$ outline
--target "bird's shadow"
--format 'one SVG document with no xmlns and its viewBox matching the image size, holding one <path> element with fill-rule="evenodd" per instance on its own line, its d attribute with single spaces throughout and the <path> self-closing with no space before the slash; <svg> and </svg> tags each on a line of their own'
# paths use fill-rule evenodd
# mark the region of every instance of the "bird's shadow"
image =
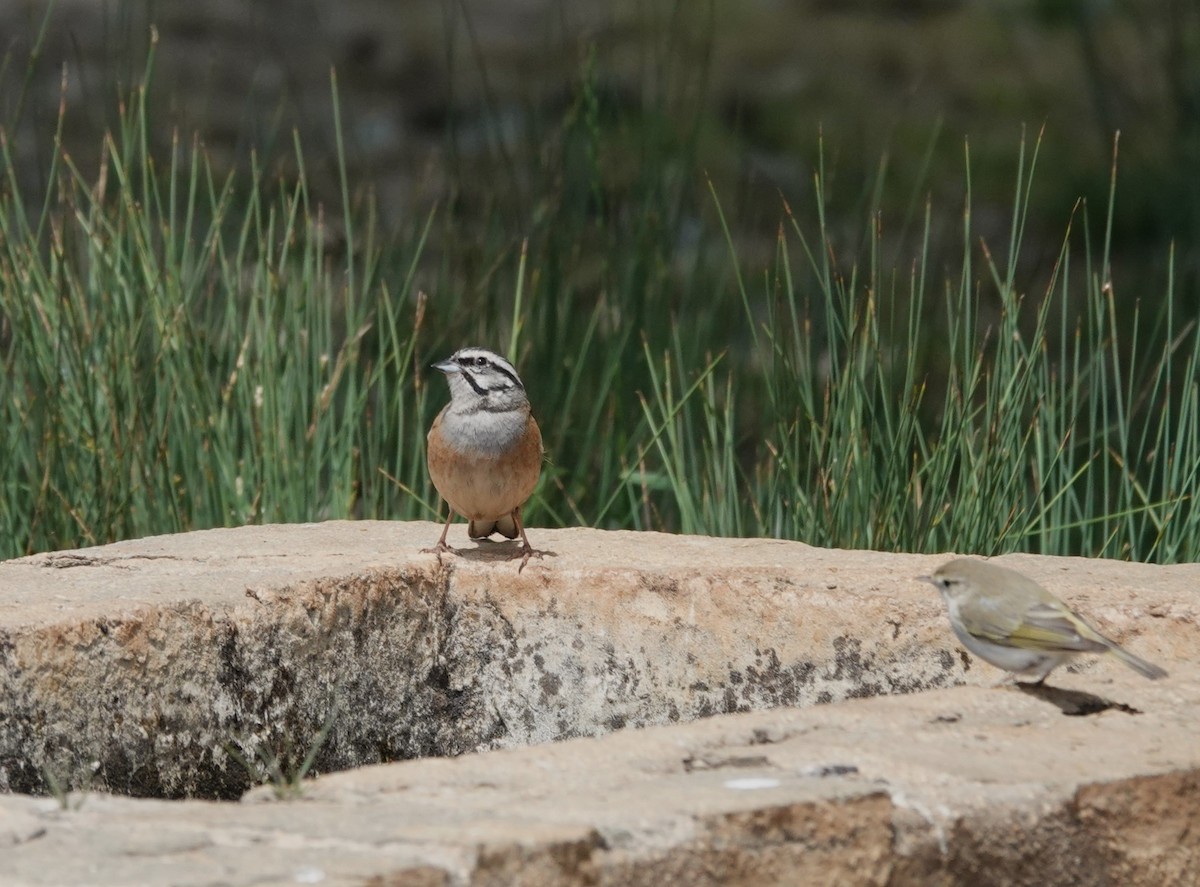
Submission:
<svg viewBox="0 0 1200 887">
<path fill-rule="evenodd" d="M 1132 714 L 1142 714 L 1140 710 L 1126 704 L 1098 696 L 1082 691 L 1056 687 L 1041 683 L 1027 683 L 1017 682 L 1014 687 L 1024 693 L 1057 706 L 1065 716 L 1088 716 L 1111 710 Z"/>
<path fill-rule="evenodd" d="M 521 559 L 521 543 L 517 540 L 495 540 L 485 539 L 471 540 L 471 543 L 452 546 L 450 554 L 468 561 L 502 563 Z M 536 563 L 541 558 L 558 556 L 556 552 L 542 549 L 535 549 L 528 564 Z"/>
</svg>

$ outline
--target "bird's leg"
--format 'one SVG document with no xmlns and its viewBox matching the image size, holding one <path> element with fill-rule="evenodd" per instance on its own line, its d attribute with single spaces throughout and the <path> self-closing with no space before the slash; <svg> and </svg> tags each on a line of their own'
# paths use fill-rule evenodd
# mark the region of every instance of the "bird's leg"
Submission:
<svg viewBox="0 0 1200 887">
<path fill-rule="evenodd" d="M 518 571 L 520 573 L 531 557 L 535 556 L 541 559 L 544 553 L 533 549 L 528 540 L 520 515 L 520 507 L 518 506 L 511 513 L 522 540 L 522 545 L 512 557 L 521 557 L 522 561 Z"/>
<path fill-rule="evenodd" d="M 1059 663 L 1051 659 L 1048 664 L 1041 666 L 1036 674 L 1035 679 L 1031 680 L 1022 681 L 1018 679 L 1016 683 L 1031 687 L 1040 687 L 1045 686 L 1045 682 L 1049 675 Z"/>
<path fill-rule="evenodd" d="M 422 549 L 423 553 L 434 553 L 440 556 L 443 552 L 449 552 L 453 553 L 454 549 L 449 546 L 446 541 L 449 528 L 452 522 L 454 514 L 452 507 L 449 512 L 440 537 L 435 547 Z"/>
</svg>

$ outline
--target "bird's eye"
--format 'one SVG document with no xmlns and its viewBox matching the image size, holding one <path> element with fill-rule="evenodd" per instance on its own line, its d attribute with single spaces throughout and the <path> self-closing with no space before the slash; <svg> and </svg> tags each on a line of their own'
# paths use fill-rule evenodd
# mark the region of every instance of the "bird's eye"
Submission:
<svg viewBox="0 0 1200 887">
<path fill-rule="evenodd" d="M 478 356 L 475 360 L 476 366 L 483 367 L 487 365 L 487 358 L 483 356 Z"/>
</svg>

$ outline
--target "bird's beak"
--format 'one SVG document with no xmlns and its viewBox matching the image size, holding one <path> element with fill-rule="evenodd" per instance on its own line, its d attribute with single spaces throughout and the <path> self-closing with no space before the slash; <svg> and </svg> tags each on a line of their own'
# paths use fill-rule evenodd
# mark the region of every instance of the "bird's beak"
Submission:
<svg viewBox="0 0 1200 887">
<path fill-rule="evenodd" d="M 936 584 L 932 576 L 922 574 L 924 575 L 919 575 L 913 578 L 919 581 L 928 582 L 932 584 Z"/>
<path fill-rule="evenodd" d="M 461 368 L 459 365 L 448 358 L 437 363 L 430 365 L 435 369 L 447 374 L 461 372 Z"/>
</svg>

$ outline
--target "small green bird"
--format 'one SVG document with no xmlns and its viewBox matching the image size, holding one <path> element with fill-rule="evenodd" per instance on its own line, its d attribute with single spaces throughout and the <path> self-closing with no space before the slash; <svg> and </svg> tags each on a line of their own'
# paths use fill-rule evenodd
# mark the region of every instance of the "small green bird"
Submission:
<svg viewBox="0 0 1200 887">
<path fill-rule="evenodd" d="M 1101 634 L 1059 599 L 1032 580 L 1013 570 L 975 559 L 959 558 L 944 564 L 930 577 L 919 577 L 935 584 L 946 603 L 952 627 L 957 637 L 969 651 L 995 666 L 1033 679 L 1035 683 L 1042 683 L 1053 669 L 1080 653 L 1111 654 L 1150 680 L 1167 676 L 1165 670 L 1132 654 Z"/>
</svg>

